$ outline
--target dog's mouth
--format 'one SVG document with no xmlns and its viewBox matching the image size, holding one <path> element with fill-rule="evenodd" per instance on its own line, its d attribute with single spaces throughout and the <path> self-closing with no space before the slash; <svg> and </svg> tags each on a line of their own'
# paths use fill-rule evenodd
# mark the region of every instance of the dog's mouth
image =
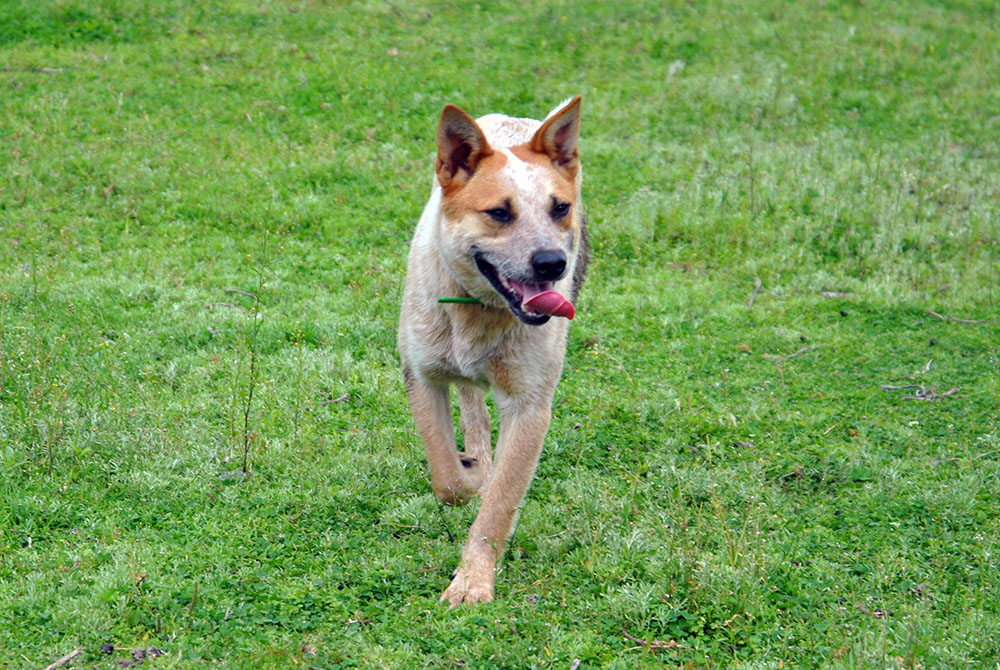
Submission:
<svg viewBox="0 0 1000 670">
<path fill-rule="evenodd" d="M 554 282 L 529 283 L 502 276 L 495 266 L 485 259 L 482 254 L 476 253 L 474 257 L 478 269 L 496 291 L 507 301 L 510 311 L 523 322 L 529 325 L 543 325 L 553 316 L 561 316 L 572 319 L 575 313 L 572 303 L 553 290 Z"/>
</svg>

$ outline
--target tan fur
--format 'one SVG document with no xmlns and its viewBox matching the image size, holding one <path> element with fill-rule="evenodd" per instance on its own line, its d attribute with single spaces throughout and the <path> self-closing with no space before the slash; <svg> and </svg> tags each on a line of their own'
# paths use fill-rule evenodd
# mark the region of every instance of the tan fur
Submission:
<svg viewBox="0 0 1000 670">
<path fill-rule="evenodd" d="M 532 253 L 544 248 L 565 251 L 567 271 L 552 287 L 573 300 L 582 280 L 588 246 L 580 199 L 582 176 L 575 149 L 579 126 L 579 97 L 555 110 L 544 122 L 492 114 L 474 121 L 457 107 L 445 106 L 437 132 L 438 154 L 433 192 L 418 225 L 411 248 L 399 330 L 399 344 L 410 407 L 425 447 L 435 496 L 449 504 L 462 504 L 476 495 L 483 499 L 452 582 L 440 598 L 452 605 L 492 601 L 494 594 L 494 566 L 512 529 L 514 518 L 532 480 L 550 420 L 552 397 L 562 371 L 569 321 L 555 317 L 538 326 L 521 321 L 475 264 L 474 254 L 484 254 L 504 277 L 519 277 L 530 271 Z M 466 453 L 457 451 L 449 397 L 450 384 L 457 385 Z M 491 386 L 501 420 L 495 459 L 492 455 L 490 419 L 482 391 Z M 509 208 L 514 221 L 501 224 L 485 213 L 494 208 Z M 440 297 L 476 297 L 483 305 L 439 304 Z M 570 215 L 556 220 L 551 213 L 555 202 L 570 203 Z"/>
</svg>

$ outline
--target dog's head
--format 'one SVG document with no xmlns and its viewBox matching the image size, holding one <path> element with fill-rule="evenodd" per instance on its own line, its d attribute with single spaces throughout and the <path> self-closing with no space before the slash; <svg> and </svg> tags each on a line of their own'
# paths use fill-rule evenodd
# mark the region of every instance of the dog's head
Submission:
<svg viewBox="0 0 1000 670">
<path fill-rule="evenodd" d="M 572 316 L 572 305 L 566 300 L 568 314 L 540 299 L 527 304 L 536 296 L 554 297 L 558 305 L 561 294 L 569 291 L 583 231 L 583 216 L 579 200 L 581 176 L 577 150 L 580 121 L 580 96 L 553 112 L 525 143 L 497 149 L 491 147 L 481 127 L 457 106 L 447 105 L 443 110 L 437 133 L 438 156 L 435 176 L 442 189 L 440 236 L 443 258 L 462 287 L 487 305 L 508 308 L 521 322 L 541 326 L 553 315 Z"/>
</svg>

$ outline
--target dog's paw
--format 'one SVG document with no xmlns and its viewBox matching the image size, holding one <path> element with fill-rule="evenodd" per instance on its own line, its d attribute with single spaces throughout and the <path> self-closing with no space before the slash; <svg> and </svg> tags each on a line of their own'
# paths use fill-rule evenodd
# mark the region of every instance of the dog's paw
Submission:
<svg viewBox="0 0 1000 670">
<path fill-rule="evenodd" d="M 459 459 L 460 467 L 445 484 L 442 491 L 436 491 L 439 499 L 446 504 L 455 505 L 463 505 L 473 498 L 481 488 L 483 483 L 482 473 L 477 459 L 467 455 L 463 452 L 459 452 Z"/>
<path fill-rule="evenodd" d="M 460 568 L 455 574 L 450 585 L 443 593 L 440 598 L 440 602 L 447 602 L 452 608 L 462 604 L 488 603 L 492 601 L 494 596 L 494 581 L 491 569 L 487 577 L 481 574 L 477 576 Z"/>
<path fill-rule="evenodd" d="M 442 502 L 449 505 L 460 506 L 465 504 L 475 496 L 482 486 L 482 477 L 477 460 L 459 452 L 459 467 L 446 478 L 432 481 L 432 487 L 437 498 Z"/>
</svg>

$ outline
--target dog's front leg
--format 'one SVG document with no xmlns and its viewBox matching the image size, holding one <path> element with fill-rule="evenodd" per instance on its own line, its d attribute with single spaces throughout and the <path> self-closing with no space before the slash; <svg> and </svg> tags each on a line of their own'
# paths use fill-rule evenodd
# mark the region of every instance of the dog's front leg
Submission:
<svg viewBox="0 0 1000 670">
<path fill-rule="evenodd" d="M 479 490 L 480 497 L 484 496 L 492 474 L 492 441 L 490 416 L 486 405 L 482 389 L 471 385 L 457 384 L 461 411 L 460 416 L 460 426 L 463 434 L 465 454 L 475 460 L 481 479 Z"/>
<path fill-rule="evenodd" d="M 489 602 L 493 599 L 496 562 L 502 554 L 505 543 L 512 529 L 514 517 L 528 489 L 536 468 L 551 416 L 550 402 L 530 403 L 524 399 L 517 399 L 497 393 L 501 419 L 495 467 L 478 515 L 472 526 L 463 552 L 461 564 L 441 598 L 453 607 L 463 603 Z"/>
<path fill-rule="evenodd" d="M 427 382 L 408 371 L 404 371 L 408 398 L 412 414 L 424 444 L 431 475 L 432 487 L 437 498 L 447 504 L 458 505 L 465 504 L 475 493 L 482 483 L 479 471 L 473 462 L 464 463 L 456 449 L 454 426 L 452 421 L 448 385 L 437 385 Z"/>
</svg>

